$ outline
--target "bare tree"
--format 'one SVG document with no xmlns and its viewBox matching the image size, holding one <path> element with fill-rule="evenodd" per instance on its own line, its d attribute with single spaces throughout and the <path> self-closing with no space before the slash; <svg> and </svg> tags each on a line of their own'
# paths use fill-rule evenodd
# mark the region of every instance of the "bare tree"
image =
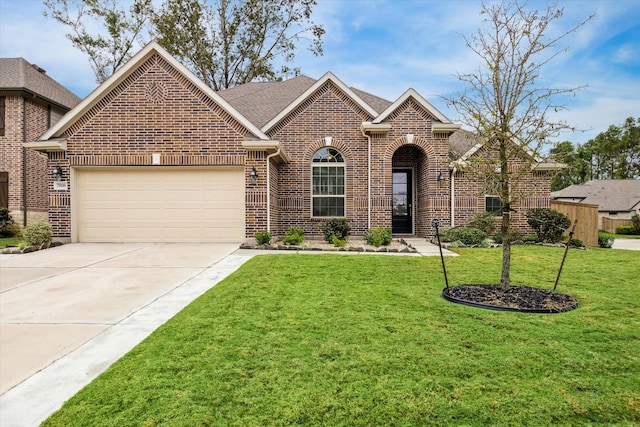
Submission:
<svg viewBox="0 0 640 427">
<path fill-rule="evenodd" d="M 511 243 L 510 232 L 512 206 L 525 196 L 519 184 L 530 175 L 534 163 L 540 160 L 544 145 L 564 131 L 574 130 L 567 122 L 553 120 L 552 113 L 566 108 L 555 101 L 557 95 L 572 94 L 585 87 L 561 88 L 538 85 L 541 72 L 549 62 L 568 49 L 560 47 L 560 42 L 591 19 L 593 15 L 566 31 L 552 35 L 551 24 L 563 16 L 563 9 L 554 4 L 548 5 L 544 11 L 530 10 L 516 0 L 499 3 L 483 3 L 480 14 L 484 16 L 485 28 L 480 29 L 469 37 L 465 36 L 466 46 L 480 58 L 482 64 L 476 72 L 457 75 L 459 80 L 466 83 L 466 89 L 445 100 L 458 111 L 463 123 L 472 129 L 483 148 L 482 154 L 460 161 L 466 173 L 476 173 L 487 182 L 493 182 L 503 205 L 500 231 L 503 237 L 503 258 L 500 284 L 505 288 L 510 287 Z"/>
<path fill-rule="evenodd" d="M 66 36 L 76 48 L 88 56 L 91 66 L 94 71 L 97 83 L 101 83 L 109 77 L 133 55 L 143 42 L 143 33 L 152 15 L 152 0 L 134 0 L 128 10 L 122 7 L 122 3 L 117 0 L 44 0 L 44 5 L 49 10 L 44 12 L 44 16 L 50 17 L 67 27 L 68 32 Z"/>
</svg>

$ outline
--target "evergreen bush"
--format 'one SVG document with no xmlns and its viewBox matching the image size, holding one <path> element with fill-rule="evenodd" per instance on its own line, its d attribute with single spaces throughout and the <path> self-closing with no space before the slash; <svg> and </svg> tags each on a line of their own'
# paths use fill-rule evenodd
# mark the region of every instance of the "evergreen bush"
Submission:
<svg viewBox="0 0 640 427">
<path fill-rule="evenodd" d="M 39 246 L 50 243 L 52 238 L 52 229 L 51 225 L 45 222 L 39 221 L 28 225 L 24 228 L 23 235 L 25 242 L 28 246 Z"/>
<path fill-rule="evenodd" d="M 339 239 L 347 241 L 350 234 L 351 228 L 348 222 L 345 218 L 336 218 L 329 220 L 325 221 L 318 226 L 322 231 L 324 235 L 325 241 L 329 243 L 333 243 L 333 237 L 338 237 Z"/>
<path fill-rule="evenodd" d="M 478 212 L 480 213 L 473 214 L 468 220 L 466 224 L 467 227 L 476 228 L 481 230 L 488 235 L 492 234 L 496 228 L 496 217 L 492 213 L 488 212 Z"/>
<path fill-rule="evenodd" d="M 304 237 L 305 233 L 304 229 L 298 227 L 292 226 L 285 234 L 283 241 L 284 244 L 289 245 L 299 245 L 304 241 Z"/>
<path fill-rule="evenodd" d="M 571 224 L 570 219 L 562 213 L 552 209 L 546 208 L 536 208 L 530 209 L 526 212 L 527 222 L 535 232 L 539 241 L 546 242 L 557 243 L 561 239 L 564 232 Z"/>
<path fill-rule="evenodd" d="M 389 228 L 385 228 L 377 227 L 366 231 L 364 235 L 364 240 L 370 245 L 377 247 L 382 246 L 386 246 L 390 244 L 392 240 L 392 230 Z"/>
<path fill-rule="evenodd" d="M 270 244 L 272 237 L 272 236 L 270 232 L 265 230 L 266 231 L 262 231 L 255 233 L 255 238 L 258 244 L 261 245 L 265 245 Z"/>
</svg>

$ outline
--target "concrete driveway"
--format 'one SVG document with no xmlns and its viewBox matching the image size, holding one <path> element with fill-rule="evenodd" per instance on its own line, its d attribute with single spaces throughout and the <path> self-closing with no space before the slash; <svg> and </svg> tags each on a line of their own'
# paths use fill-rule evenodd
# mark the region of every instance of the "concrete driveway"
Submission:
<svg viewBox="0 0 640 427">
<path fill-rule="evenodd" d="M 640 250 L 640 239 L 615 239 L 612 248 L 615 249 L 636 250 Z"/>
<path fill-rule="evenodd" d="M 0 256 L 0 426 L 37 425 L 66 400 L 157 328 L 196 298 L 236 269 L 254 254 L 244 251 L 234 254 L 239 244 L 201 244 L 140 243 L 136 244 L 70 244 L 28 254 Z"/>
</svg>

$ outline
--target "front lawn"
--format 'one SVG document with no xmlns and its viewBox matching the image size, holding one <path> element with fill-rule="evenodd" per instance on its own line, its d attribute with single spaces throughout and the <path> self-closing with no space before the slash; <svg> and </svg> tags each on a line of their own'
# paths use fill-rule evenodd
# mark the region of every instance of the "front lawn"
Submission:
<svg viewBox="0 0 640 427">
<path fill-rule="evenodd" d="M 7 247 L 19 246 L 24 241 L 20 238 L 18 237 L 8 237 L 4 238 L 0 238 L 0 249 Z"/>
<path fill-rule="evenodd" d="M 456 425 L 638 425 L 640 418 L 640 301 L 638 278 L 639 252 L 595 249 L 570 251 L 558 290 L 576 296 L 581 306 L 572 312 L 541 315 L 490 311 L 448 303 L 440 297 L 443 282 L 439 257 L 396 257 L 380 255 L 265 255 L 256 257 L 174 317 L 64 405 L 43 424 L 47 426 L 213 426 L 323 425 L 327 426 Z M 513 280 L 517 284 L 552 288 L 564 249 L 521 246 L 513 248 Z M 499 276 L 500 249 L 459 249 L 460 257 L 446 259 L 451 283 L 495 282 Z"/>
</svg>

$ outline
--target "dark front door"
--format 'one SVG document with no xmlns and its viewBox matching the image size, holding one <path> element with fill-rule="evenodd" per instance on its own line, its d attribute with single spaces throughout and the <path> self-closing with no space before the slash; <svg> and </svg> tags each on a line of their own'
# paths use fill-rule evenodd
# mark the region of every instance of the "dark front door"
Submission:
<svg viewBox="0 0 640 427">
<path fill-rule="evenodd" d="M 411 170 L 404 169 L 393 170 L 393 181 L 392 200 L 393 206 L 392 229 L 392 233 L 397 234 L 413 234 L 412 223 L 412 175 Z"/>
</svg>

